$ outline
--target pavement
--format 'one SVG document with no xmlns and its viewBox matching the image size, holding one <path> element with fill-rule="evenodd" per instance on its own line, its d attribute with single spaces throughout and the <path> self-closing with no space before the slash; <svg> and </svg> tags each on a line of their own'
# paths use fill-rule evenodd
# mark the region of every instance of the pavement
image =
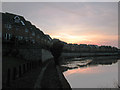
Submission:
<svg viewBox="0 0 120 90">
<path fill-rule="evenodd" d="M 33 89 L 42 88 L 67 88 L 71 90 L 71 88 L 69 84 L 62 73 L 60 69 L 60 66 L 56 66 L 53 60 L 49 60 L 49 61 L 40 67 L 31 71 L 31 72 L 26 73 L 24 76 L 12 82 L 11 81 L 11 86 L 7 88 L 29 88 Z"/>
</svg>

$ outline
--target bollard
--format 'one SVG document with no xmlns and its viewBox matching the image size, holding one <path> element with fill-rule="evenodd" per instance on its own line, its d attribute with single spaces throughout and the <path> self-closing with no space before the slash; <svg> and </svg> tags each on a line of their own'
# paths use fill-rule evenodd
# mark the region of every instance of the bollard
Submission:
<svg viewBox="0 0 120 90">
<path fill-rule="evenodd" d="M 22 75 L 21 65 L 19 65 L 19 77 L 23 76 Z"/>
<path fill-rule="evenodd" d="M 9 68 L 7 74 L 7 79 L 6 84 L 9 88 L 10 84 L 11 70 Z"/>
<path fill-rule="evenodd" d="M 13 70 L 13 80 L 17 79 L 16 78 L 16 67 L 14 67 Z"/>
</svg>

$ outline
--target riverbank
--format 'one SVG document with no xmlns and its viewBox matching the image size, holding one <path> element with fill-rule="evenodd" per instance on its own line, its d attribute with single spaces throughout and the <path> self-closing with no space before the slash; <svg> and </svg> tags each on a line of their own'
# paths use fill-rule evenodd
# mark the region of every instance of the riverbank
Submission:
<svg viewBox="0 0 120 90">
<path fill-rule="evenodd" d="M 66 88 L 70 90 L 71 90 L 71 88 L 69 84 L 65 78 L 59 66 L 56 66 L 54 61 L 53 60 L 49 61 L 46 65 L 48 67 L 43 67 L 41 71 L 41 74 L 39 75 L 34 87 L 35 88 Z"/>
<path fill-rule="evenodd" d="M 59 66 L 56 66 L 53 60 L 53 59 L 50 60 L 44 63 L 41 67 L 34 69 L 29 72 L 28 72 L 23 76 L 22 77 L 11 82 L 11 83 L 10 87 L 4 87 L 7 88 L 28 88 L 32 89 L 41 88 L 67 88 L 71 90 L 69 83 L 67 81 L 63 75 L 63 73 L 61 71 Z"/>
<path fill-rule="evenodd" d="M 66 58 L 72 58 L 77 57 L 77 58 L 81 57 L 85 57 L 96 56 L 118 56 L 120 54 L 117 52 L 112 52 L 106 53 L 108 52 L 104 53 L 106 52 L 102 53 L 95 53 L 81 52 L 80 53 L 78 52 L 79 53 L 71 52 L 67 53 L 69 52 L 63 52 L 61 55 L 61 57 Z"/>
</svg>

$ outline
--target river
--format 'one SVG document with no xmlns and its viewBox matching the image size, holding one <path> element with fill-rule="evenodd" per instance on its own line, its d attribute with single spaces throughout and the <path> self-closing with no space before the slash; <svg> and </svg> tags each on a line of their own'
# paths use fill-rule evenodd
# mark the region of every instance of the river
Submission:
<svg viewBox="0 0 120 90">
<path fill-rule="evenodd" d="M 61 67 L 64 75 L 67 80 L 72 88 L 116 88 L 118 83 L 118 62 L 120 62 L 120 59 L 118 57 L 114 56 L 107 56 L 103 57 L 95 57 L 79 58 L 66 59 L 65 58 L 64 63 L 61 64 Z"/>
</svg>

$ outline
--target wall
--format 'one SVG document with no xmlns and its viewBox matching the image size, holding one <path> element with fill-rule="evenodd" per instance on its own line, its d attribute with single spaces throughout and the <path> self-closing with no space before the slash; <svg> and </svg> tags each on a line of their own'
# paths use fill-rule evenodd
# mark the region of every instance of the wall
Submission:
<svg viewBox="0 0 120 90">
<path fill-rule="evenodd" d="M 53 58 L 53 56 L 50 51 L 43 49 L 42 50 L 42 62 L 44 62 L 52 58 Z"/>
<path fill-rule="evenodd" d="M 98 56 L 103 55 L 101 56 L 108 55 L 118 55 L 118 53 L 62 53 L 62 55 L 60 56 L 68 58 L 66 57 L 70 58 L 68 57 L 74 57 L 87 56 Z"/>
</svg>

